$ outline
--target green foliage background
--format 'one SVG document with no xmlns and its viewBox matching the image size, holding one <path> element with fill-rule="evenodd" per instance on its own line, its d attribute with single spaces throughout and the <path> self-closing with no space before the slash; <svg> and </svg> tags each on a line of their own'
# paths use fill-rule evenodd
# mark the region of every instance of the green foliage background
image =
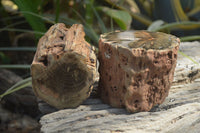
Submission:
<svg viewBox="0 0 200 133">
<path fill-rule="evenodd" d="M 86 33 L 86 40 L 97 48 L 98 48 L 98 39 L 100 34 L 113 31 L 117 29 L 120 30 L 126 30 L 135 29 L 140 30 L 159 31 L 173 34 L 181 38 L 182 41 L 200 40 L 200 0 L 103 0 L 99 1 L 91 0 L 51 0 L 47 1 L 43 0 L 7 0 L 14 3 L 10 4 L 10 8 L 15 5 L 19 8 L 16 10 L 8 10 L 9 6 L 4 3 L 6 0 L 2 0 L 0 4 L 0 18 L 1 24 L 0 33 L 1 37 L 4 33 L 8 34 L 7 40 L 8 38 L 11 44 L 14 36 L 23 33 L 33 33 L 35 36 L 35 46 L 29 46 L 29 44 L 24 47 L 12 47 L 9 43 L 2 46 L 0 46 L 0 61 L 1 63 L 0 68 L 18 68 L 25 69 L 30 68 L 30 64 L 9 64 L 10 60 L 6 55 L 4 51 L 35 51 L 38 39 L 45 33 L 50 26 L 56 23 L 65 23 L 68 27 L 75 23 L 80 23 L 84 25 L 84 29 Z M 31 78 L 29 78 L 11 88 L 6 94 L 10 91 L 14 89 L 18 90 L 23 87 L 31 84 Z M 3 93 L 1 97 L 6 96 Z"/>
</svg>

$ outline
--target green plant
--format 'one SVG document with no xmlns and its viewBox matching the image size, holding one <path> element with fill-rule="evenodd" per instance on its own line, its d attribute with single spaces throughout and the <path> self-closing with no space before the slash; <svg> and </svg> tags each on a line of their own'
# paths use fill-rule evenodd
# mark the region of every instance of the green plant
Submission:
<svg viewBox="0 0 200 133">
<path fill-rule="evenodd" d="M 200 28 L 200 0 L 109 0 L 99 1 L 91 0 L 77 1 L 73 0 L 67 1 L 57 0 L 51 1 L 33 0 L 11 0 L 18 6 L 19 10 L 14 16 L 9 16 L 9 13 L 3 9 L 0 3 L 1 11 L 0 15 L 5 17 L 1 21 L 8 25 L 0 29 L 0 32 L 6 31 L 13 32 L 23 32 L 34 33 L 38 40 L 40 36 L 45 34 L 47 28 L 53 24 L 60 22 L 64 23 L 69 26 L 75 23 L 81 23 L 84 25 L 84 29 L 86 33 L 86 39 L 92 44 L 98 48 L 98 38 L 101 33 L 109 32 L 114 30 L 114 27 L 117 27 L 117 29 L 126 30 L 133 28 L 140 29 L 146 29 L 150 31 L 160 31 L 164 32 L 171 33 L 177 30 L 180 30 L 185 32 L 199 28 Z M 6 55 L 2 52 L 7 51 L 34 51 L 36 47 L 31 48 L 23 47 L 5 47 L 0 49 L 0 57 L 2 61 L 6 64 L 10 62 Z M 31 84 L 31 77 L 16 84 L 3 94 L 0 97 L 4 96 Z M 31 65 L 7 65 L 3 64 L 5 65 L 0 65 L 0 68 L 6 68 L 29 69 Z M 200 40 L 200 36 L 198 34 L 196 35 L 185 36 L 181 37 L 181 41 Z M 22 24 L 29 24 L 32 29 L 28 28 L 27 29 L 19 28 Z M 178 52 L 181 54 L 192 60 L 195 64 L 196 62 L 188 56 L 181 52 Z M 52 5 L 51 9 L 47 8 L 47 5 Z M 21 20 L 23 14 L 25 20 Z M 16 19 L 20 19 L 20 21 L 13 21 Z"/>
<path fill-rule="evenodd" d="M 0 96 L 0 100 L 5 96 L 10 94 L 14 92 L 19 90 L 28 86 L 31 86 L 32 82 L 31 80 L 33 79 L 30 77 L 26 79 L 25 79 L 21 81 L 20 81 L 7 90 L 2 94 Z"/>
<path fill-rule="evenodd" d="M 122 10 L 130 14 L 134 20 L 133 19 L 134 24 L 135 24 L 139 23 L 138 22 L 151 31 L 156 31 L 171 32 L 177 30 L 187 31 L 190 30 L 199 29 L 200 27 L 200 21 L 199 23 L 200 17 L 200 4 L 199 0 L 189 0 L 191 1 L 185 0 L 123 0 L 123 2 L 119 0 L 114 1 L 112 0 L 104 0 L 108 3 L 117 9 Z M 199 36 L 194 35 L 196 36 L 192 36 L 184 37 L 183 41 L 200 39 L 199 38 Z M 158 20 L 162 21 L 162 23 L 158 23 Z M 138 26 L 136 25 L 136 29 Z"/>
<path fill-rule="evenodd" d="M 132 19 L 129 13 L 124 11 L 112 9 L 107 7 L 101 7 L 103 6 L 96 8 L 100 10 L 103 12 L 107 15 L 111 17 L 111 18 L 115 20 L 115 21 L 122 30 L 126 30 L 130 28 L 131 23 Z"/>
<path fill-rule="evenodd" d="M 31 14 L 35 13 L 33 14 L 38 14 L 42 13 L 38 10 L 42 3 L 42 1 L 40 0 L 34 0 L 34 2 L 31 0 L 14 0 L 14 1 L 18 6 L 22 14 L 23 14 L 27 21 L 31 26 L 34 31 L 39 32 L 45 32 L 46 30 L 45 24 L 44 24 L 43 20 L 38 17 L 37 17 Z M 38 33 L 36 36 L 39 38 Z"/>
</svg>

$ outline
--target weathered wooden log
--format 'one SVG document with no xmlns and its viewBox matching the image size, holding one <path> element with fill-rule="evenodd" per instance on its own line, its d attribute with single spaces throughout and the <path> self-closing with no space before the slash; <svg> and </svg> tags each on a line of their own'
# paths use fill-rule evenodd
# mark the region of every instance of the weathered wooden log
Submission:
<svg viewBox="0 0 200 133">
<path fill-rule="evenodd" d="M 180 40 L 176 37 L 168 34 L 157 32 L 157 33 L 145 31 L 126 31 L 124 32 L 115 32 L 101 35 L 99 45 L 99 60 L 100 64 L 99 69 L 100 77 L 99 86 L 101 97 L 104 102 L 109 104 L 114 107 L 123 107 L 125 106 L 127 110 L 131 112 L 142 111 L 149 111 L 154 105 L 161 104 L 164 100 L 168 94 L 173 78 L 177 58 L 177 54 L 179 46 Z"/>
<path fill-rule="evenodd" d="M 60 23 L 52 26 L 48 31 L 39 41 L 36 53 L 33 61 L 31 67 L 33 89 L 36 95 L 43 100 L 49 104 L 59 109 L 64 108 L 76 107 L 86 99 L 89 95 L 92 89 L 92 85 L 95 79 L 96 71 L 96 57 L 94 52 L 94 48 L 86 42 L 84 38 L 85 34 L 83 30 L 83 26 L 78 24 L 73 25 L 70 29 L 67 29 L 64 24 Z"/>
</svg>

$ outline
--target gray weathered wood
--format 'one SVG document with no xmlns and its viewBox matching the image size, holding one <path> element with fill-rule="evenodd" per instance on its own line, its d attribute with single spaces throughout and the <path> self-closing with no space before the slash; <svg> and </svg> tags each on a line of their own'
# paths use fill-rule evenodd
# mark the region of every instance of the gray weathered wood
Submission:
<svg viewBox="0 0 200 133">
<path fill-rule="evenodd" d="M 189 83 L 195 79 L 200 77 L 200 65 L 194 63 L 189 59 L 180 54 L 178 56 L 177 64 L 174 77 L 174 84 L 181 83 Z M 185 54 L 189 56 L 195 61 L 198 63 L 200 63 L 200 52 L 199 54 L 200 48 L 200 43 L 196 41 L 194 42 L 187 42 L 181 43 L 179 50 Z"/>
<path fill-rule="evenodd" d="M 108 132 L 112 131 L 131 132 L 135 131 L 140 132 L 175 132 L 179 132 L 181 133 L 186 132 L 197 133 L 200 129 L 200 82 L 192 84 L 186 86 L 188 87 L 180 86 L 173 88 L 170 95 L 160 107 L 156 107 L 150 112 L 143 112 L 132 114 L 127 113 L 125 109 L 111 108 L 109 105 L 101 103 L 101 101 L 95 98 L 94 101 L 91 101 L 92 103 L 88 100 L 86 105 L 82 105 L 75 109 L 69 109 L 63 110 L 47 115 L 42 118 L 40 122 L 43 126 L 42 127 L 42 132 L 56 132 L 60 131 L 65 132 L 85 132 L 89 131 L 96 132 Z M 193 91 L 190 95 L 187 93 Z"/>
<path fill-rule="evenodd" d="M 41 131 L 46 133 L 65 132 L 101 132 L 105 133 L 116 132 L 127 132 L 134 133 L 132 132 L 143 133 L 152 133 L 156 132 L 163 133 L 200 133 L 200 81 L 199 66 L 195 64 L 188 59 L 179 54 L 177 67 L 175 73 L 174 84 L 171 88 L 169 94 L 164 103 L 158 106 L 154 107 L 151 111 L 147 112 L 142 112 L 130 114 L 125 109 L 121 108 L 113 108 L 106 104 L 103 104 L 100 99 L 89 98 L 81 105 L 77 108 L 71 109 L 66 109 L 62 110 L 46 115 L 41 118 L 40 122 L 42 126 Z M 180 49 L 186 54 L 192 57 L 195 61 L 200 62 L 200 42 L 193 42 L 191 43 L 182 43 Z"/>
</svg>

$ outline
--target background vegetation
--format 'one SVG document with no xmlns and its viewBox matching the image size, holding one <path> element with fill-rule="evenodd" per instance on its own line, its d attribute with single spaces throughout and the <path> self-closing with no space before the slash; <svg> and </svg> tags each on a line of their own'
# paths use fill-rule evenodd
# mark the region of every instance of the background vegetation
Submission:
<svg viewBox="0 0 200 133">
<path fill-rule="evenodd" d="M 75 23 L 80 23 L 84 25 L 84 29 L 86 33 L 86 40 L 98 48 L 98 39 L 100 34 L 117 30 L 127 30 L 131 29 L 140 30 L 159 31 L 173 34 L 181 38 L 182 41 L 200 40 L 200 0 L 97 0 L 48 0 L 50 1 L 42 0 L 1 0 L 0 7 L 0 68 L 9 68 L 15 70 L 16 73 L 21 75 L 24 78 L 28 78 L 13 87 L 9 89 L 6 93 L 1 95 L 2 97 L 15 89 L 17 90 L 31 84 L 31 78 L 29 78 L 30 74 L 29 70 L 37 44 L 38 40 L 47 30 L 50 26 L 56 23 L 64 23 L 69 27 Z"/>
</svg>

